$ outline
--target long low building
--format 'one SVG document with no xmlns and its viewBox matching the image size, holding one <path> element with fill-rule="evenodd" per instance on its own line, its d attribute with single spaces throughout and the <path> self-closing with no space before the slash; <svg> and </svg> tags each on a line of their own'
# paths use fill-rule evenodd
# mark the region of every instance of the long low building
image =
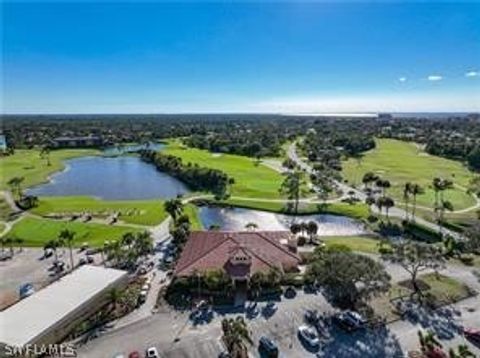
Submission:
<svg viewBox="0 0 480 358">
<path fill-rule="evenodd" d="M 64 276 L 45 288 L 24 299 L 0 313 L 0 356 L 4 355 L 8 347 L 24 347 L 28 345 L 46 345 L 59 342 L 67 336 L 77 324 L 97 310 L 109 301 L 109 292 L 114 288 L 122 288 L 128 281 L 128 277 L 125 271 L 89 265 L 85 265 Z"/>
</svg>

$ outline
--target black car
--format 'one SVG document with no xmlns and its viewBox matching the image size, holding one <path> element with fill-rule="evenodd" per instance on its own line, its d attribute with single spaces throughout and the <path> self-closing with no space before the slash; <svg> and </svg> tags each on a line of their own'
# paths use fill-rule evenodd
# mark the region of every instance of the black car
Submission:
<svg viewBox="0 0 480 358">
<path fill-rule="evenodd" d="M 351 311 L 346 311 L 341 313 L 340 313 L 335 316 L 334 320 L 339 327 L 347 331 L 352 331 L 364 328 L 367 324 L 367 320 L 364 319 L 359 313 Z"/>
<path fill-rule="evenodd" d="M 264 336 L 262 336 L 259 341 L 259 351 L 264 354 L 264 356 L 271 358 L 275 358 L 279 356 L 279 351 L 277 346 L 273 341 L 268 338 Z"/>
</svg>

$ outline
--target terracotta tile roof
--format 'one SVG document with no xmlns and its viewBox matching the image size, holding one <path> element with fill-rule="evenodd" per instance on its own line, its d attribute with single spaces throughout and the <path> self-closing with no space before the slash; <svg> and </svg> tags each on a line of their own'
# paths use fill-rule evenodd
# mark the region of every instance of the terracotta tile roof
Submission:
<svg viewBox="0 0 480 358">
<path fill-rule="evenodd" d="M 174 275 L 179 276 L 188 276 L 194 273 L 216 268 L 223 268 L 232 276 L 249 276 L 257 271 L 278 267 L 284 270 L 297 267 L 300 261 L 299 257 L 288 249 L 287 242 L 291 237 L 289 231 L 256 231 L 234 232 L 210 231 L 198 231 L 191 234 L 176 265 Z M 249 262 L 234 263 L 229 259 L 239 255 Z"/>
</svg>

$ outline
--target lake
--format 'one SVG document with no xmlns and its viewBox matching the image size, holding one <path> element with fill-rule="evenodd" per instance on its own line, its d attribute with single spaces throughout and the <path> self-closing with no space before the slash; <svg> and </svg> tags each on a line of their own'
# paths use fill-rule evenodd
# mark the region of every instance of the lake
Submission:
<svg viewBox="0 0 480 358">
<path fill-rule="evenodd" d="M 63 196 L 82 195 L 93 196 L 108 200 L 130 200 L 153 199 L 163 199 L 172 198 L 180 194 L 185 194 L 189 192 L 188 188 L 181 182 L 167 174 L 157 171 L 154 165 L 143 162 L 138 156 L 103 157 L 83 157 L 66 161 L 66 169 L 51 176 L 50 182 L 26 190 L 28 194 L 40 196 Z"/>
<path fill-rule="evenodd" d="M 245 230 L 245 225 L 250 222 L 255 222 L 260 230 L 289 230 L 290 225 L 296 220 L 293 216 L 262 211 L 239 208 L 230 208 L 212 207 L 204 206 L 199 209 L 200 220 L 206 229 L 213 225 L 219 225 L 222 230 L 230 231 Z M 312 215 L 298 216 L 296 221 L 298 222 L 314 220 L 319 226 L 318 235 L 323 236 L 351 236 L 365 234 L 366 230 L 363 224 L 350 218 L 342 216 L 318 214 L 319 215 Z"/>
</svg>

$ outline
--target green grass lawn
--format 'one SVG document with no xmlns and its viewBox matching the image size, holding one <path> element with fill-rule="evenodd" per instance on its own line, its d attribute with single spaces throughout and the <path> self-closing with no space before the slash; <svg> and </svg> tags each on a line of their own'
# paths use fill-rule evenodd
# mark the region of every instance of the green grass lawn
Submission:
<svg viewBox="0 0 480 358">
<path fill-rule="evenodd" d="M 358 252 L 373 253 L 378 254 L 378 246 L 379 240 L 371 237 L 363 236 L 335 236 L 333 237 L 321 237 L 321 240 L 325 242 L 327 248 L 333 245 L 339 245 L 339 244 L 347 246 L 353 251 Z"/>
<path fill-rule="evenodd" d="M 445 198 L 451 201 L 455 210 L 466 208 L 475 204 L 475 200 L 469 195 L 464 190 L 473 174 L 459 162 L 429 155 L 414 144 L 397 140 L 385 139 L 376 139 L 377 148 L 364 154 L 361 160 L 349 159 L 343 163 L 343 174 L 350 184 L 360 186 L 363 175 L 367 172 L 371 171 L 390 181 L 393 187 L 389 189 L 390 195 L 398 201 L 403 203 L 403 185 L 408 181 L 420 184 L 426 191 L 424 195 L 418 196 L 417 201 L 418 205 L 432 207 L 434 199 L 434 193 L 430 186 L 434 177 L 440 177 L 451 179 L 457 187 L 445 193 Z"/>
<path fill-rule="evenodd" d="M 136 232 L 141 230 L 129 227 L 113 226 L 92 223 L 69 222 L 54 220 L 26 217 L 15 224 L 7 235 L 23 239 L 25 246 L 32 246 L 41 247 L 49 240 L 57 238 L 61 230 L 66 229 L 72 230 L 76 233 L 74 246 L 78 246 L 87 241 L 91 246 L 102 246 L 105 240 L 112 240 L 119 239 L 127 232 Z"/>
<path fill-rule="evenodd" d="M 440 274 L 430 273 L 419 276 L 419 280 L 423 282 L 422 286 L 426 288 L 422 293 L 432 295 L 434 303 L 437 306 L 453 303 L 472 296 L 472 292 L 467 285 L 453 278 Z M 389 322 L 400 318 L 391 302 L 391 301 L 403 297 L 408 298 L 412 291 L 408 286 L 408 282 L 393 284 L 389 291 L 385 294 L 374 298 L 369 302 L 377 315 L 385 317 Z"/>
<path fill-rule="evenodd" d="M 46 181 L 49 175 L 64 168 L 64 160 L 87 155 L 97 155 L 101 152 L 93 149 L 70 149 L 54 150 L 50 152 L 50 158 L 51 166 L 47 165 L 46 161 L 40 158 L 40 151 L 35 149 L 29 150 L 15 150 L 15 155 L 6 156 L 0 158 L 0 171 L 3 175 L 0 175 L 0 190 L 9 189 L 6 183 L 13 177 L 24 177 L 25 179 L 22 185 L 23 189 Z"/>
<path fill-rule="evenodd" d="M 185 147 L 173 141 L 161 152 L 182 158 L 185 164 L 189 162 L 195 164 L 206 167 L 221 170 L 235 179 L 235 184 L 232 185 L 231 192 L 233 196 L 268 198 L 280 198 L 279 189 L 283 180 L 282 175 L 274 170 L 263 165 L 255 163 L 254 159 L 243 156 L 224 154 L 216 154 L 208 151 Z"/>
<path fill-rule="evenodd" d="M 167 214 L 164 210 L 163 201 L 159 200 L 136 200 L 114 201 L 108 201 L 86 196 L 66 196 L 64 197 L 40 197 L 37 208 L 32 209 L 32 212 L 41 215 L 46 215 L 56 213 L 78 213 L 86 211 L 91 213 L 94 216 L 104 217 L 108 216 L 113 212 L 120 212 L 120 220 L 129 223 L 143 225 L 157 225 L 167 218 Z"/>
</svg>

